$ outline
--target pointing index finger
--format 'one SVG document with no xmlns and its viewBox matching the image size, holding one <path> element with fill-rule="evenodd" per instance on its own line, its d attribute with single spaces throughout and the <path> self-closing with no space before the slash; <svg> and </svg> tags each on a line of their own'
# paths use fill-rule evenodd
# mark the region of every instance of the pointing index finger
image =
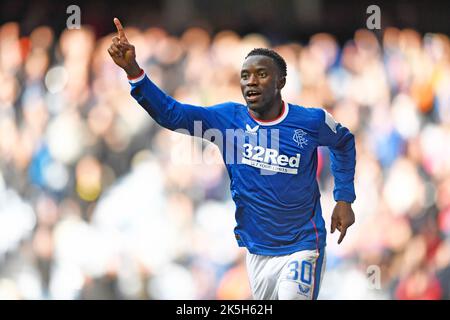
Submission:
<svg viewBox="0 0 450 320">
<path fill-rule="evenodd" d="M 121 41 L 125 41 L 127 40 L 125 35 L 123 27 L 119 19 L 118 18 L 114 18 L 114 23 L 117 29 L 119 38 Z"/>
<path fill-rule="evenodd" d="M 339 236 L 338 244 L 340 244 L 344 238 L 346 234 L 347 227 L 343 227 L 340 233 L 340 238 Z"/>
</svg>

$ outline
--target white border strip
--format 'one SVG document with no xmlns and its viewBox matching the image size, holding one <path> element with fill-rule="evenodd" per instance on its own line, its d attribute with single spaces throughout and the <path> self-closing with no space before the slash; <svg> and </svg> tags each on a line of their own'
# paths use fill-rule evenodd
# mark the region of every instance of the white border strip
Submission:
<svg viewBox="0 0 450 320">
<path fill-rule="evenodd" d="M 142 75 L 137 78 L 130 80 L 129 81 L 128 79 L 129 83 L 134 84 L 142 80 L 146 75 L 145 71 Z"/>
<path fill-rule="evenodd" d="M 281 117 L 275 120 L 267 122 L 263 122 L 259 121 L 253 117 L 250 117 L 254 120 L 259 124 L 265 126 L 270 126 L 278 124 L 284 120 L 287 116 L 289 111 L 289 104 L 285 102 L 284 103 L 284 112 L 281 116 Z"/>
</svg>

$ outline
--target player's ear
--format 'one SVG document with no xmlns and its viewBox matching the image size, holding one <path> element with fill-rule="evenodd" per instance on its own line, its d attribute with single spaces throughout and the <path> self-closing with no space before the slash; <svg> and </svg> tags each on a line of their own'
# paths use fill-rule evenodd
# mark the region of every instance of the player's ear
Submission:
<svg viewBox="0 0 450 320">
<path fill-rule="evenodd" d="M 277 85 L 277 88 L 280 90 L 285 86 L 286 82 L 286 77 L 284 76 L 280 76 L 282 77 L 279 77 Z"/>
</svg>

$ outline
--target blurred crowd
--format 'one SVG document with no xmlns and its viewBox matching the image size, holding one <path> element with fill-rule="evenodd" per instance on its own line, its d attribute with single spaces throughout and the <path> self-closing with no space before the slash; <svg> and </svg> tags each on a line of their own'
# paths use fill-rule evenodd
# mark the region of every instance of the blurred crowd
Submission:
<svg viewBox="0 0 450 320">
<path fill-rule="evenodd" d="M 251 299 L 245 264 L 245 249 L 237 247 L 234 237 L 234 208 L 229 191 L 229 180 L 217 150 L 199 140 L 168 131 L 155 123 L 129 94 L 129 86 L 125 73 L 113 63 L 107 52 L 113 34 L 97 39 L 88 25 L 76 30 L 65 30 L 57 38 L 50 28 L 43 26 L 34 29 L 29 35 L 21 36 L 18 24 L 12 22 L 0 26 L 0 242 L 0 299 Z M 422 34 L 410 29 L 387 28 L 379 34 L 360 29 L 345 44 L 339 44 L 331 34 L 316 33 L 304 43 L 290 42 L 274 47 L 288 63 L 287 85 L 283 90 L 283 99 L 292 103 L 326 109 L 355 134 L 357 151 L 355 184 L 357 199 L 353 207 L 357 219 L 341 245 L 337 245 L 338 234 L 328 235 L 327 266 L 319 299 L 450 299 L 450 79 L 450 39 L 444 34 Z M 244 102 L 239 89 L 239 72 L 245 55 L 254 47 L 271 47 L 273 42 L 260 34 L 241 36 L 228 29 L 213 35 L 200 28 L 189 28 L 178 38 L 159 28 L 142 30 L 125 27 L 128 39 L 136 48 L 138 61 L 155 83 L 179 101 L 205 106 L 227 101 Z M 319 177 L 323 214 L 328 227 L 334 202 L 332 195 L 333 181 L 327 148 L 319 148 Z M 183 151 L 202 161 L 179 161 Z"/>
</svg>

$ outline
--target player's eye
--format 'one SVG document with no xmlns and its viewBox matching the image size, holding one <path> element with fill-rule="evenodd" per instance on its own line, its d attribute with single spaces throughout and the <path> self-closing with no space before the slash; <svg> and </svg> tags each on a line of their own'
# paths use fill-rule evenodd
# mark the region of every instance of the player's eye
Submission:
<svg viewBox="0 0 450 320">
<path fill-rule="evenodd" d="M 248 79 L 248 74 L 241 74 L 241 79 L 245 80 Z"/>
<path fill-rule="evenodd" d="M 265 72 L 260 72 L 259 75 L 262 79 L 263 78 L 267 77 L 267 73 Z"/>
</svg>

